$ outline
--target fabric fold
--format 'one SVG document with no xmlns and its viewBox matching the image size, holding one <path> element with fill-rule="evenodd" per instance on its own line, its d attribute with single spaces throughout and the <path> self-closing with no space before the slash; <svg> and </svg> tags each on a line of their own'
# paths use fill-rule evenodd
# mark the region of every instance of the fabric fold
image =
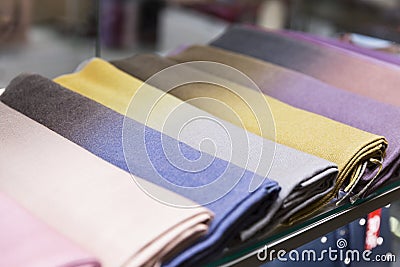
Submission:
<svg viewBox="0 0 400 267">
<path fill-rule="evenodd" d="M 80 147 L 0 102 L 0 147 L 0 189 L 12 197 L 37 217 L 99 258 L 103 266 L 157 266 L 186 247 L 205 234 L 213 215 L 210 211 L 202 207 L 187 209 L 168 206 L 153 199 L 140 189 L 129 174 L 102 160 Z M 192 201 L 135 177 L 143 183 L 169 197 L 191 205 L 196 205 Z M 31 96 L 27 90 L 24 99 L 17 100 L 26 103 Z M 36 81 L 27 79 L 25 85 L 30 88 Z M 51 103 L 45 101 L 41 104 L 50 107 Z M 62 123 L 62 118 L 58 117 L 58 121 Z M 34 114 L 39 115 L 38 108 Z"/>
<path fill-rule="evenodd" d="M 265 211 L 264 217 L 256 223 L 241 233 L 242 240 L 250 237 L 256 232 L 266 226 L 270 227 L 283 221 L 294 222 L 301 212 L 313 213 L 322 206 L 318 201 L 325 195 L 332 191 L 337 173 L 337 166 L 320 158 L 275 143 L 250 133 L 240 134 L 244 130 L 218 118 L 176 98 L 170 94 L 166 94 L 161 90 L 147 85 L 142 89 L 141 86 L 142 82 L 118 70 L 106 62 L 96 59 L 83 68 L 81 72 L 60 77 L 55 80 L 67 87 L 111 108 L 122 113 L 132 97 L 138 98 L 141 89 L 145 95 L 155 95 L 157 99 L 162 96 L 157 103 L 164 106 L 162 110 L 156 108 L 156 118 L 148 117 L 146 123 L 157 130 L 162 131 L 183 142 L 196 147 L 196 140 L 200 140 L 205 137 L 212 137 L 222 147 L 216 151 L 216 156 L 234 163 L 241 167 L 257 172 L 260 176 L 265 176 L 265 168 L 258 168 L 259 164 L 272 160 L 270 169 L 268 173 L 268 177 L 279 182 L 282 189 L 277 200 L 272 206 L 270 211 Z M 160 119 L 166 114 L 170 113 L 166 110 L 173 110 L 178 107 L 180 112 L 188 115 L 188 120 L 201 117 L 220 121 L 236 143 L 244 141 L 239 137 L 248 135 L 248 151 L 244 150 L 233 151 L 234 155 L 223 149 L 230 146 L 224 139 L 223 135 L 214 124 L 202 124 L 198 127 L 194 126 L 188 135 L 181 134 L 178 136 L 164 127 L 164 121 Z M 157 62 L 145 57 L 138 68 L 130 68 L 130 73 L 136 73 L 143 79 L 169 65 L 162 62 Z M 127 115 L 144 123 L 137 111 Z M 165 88 L 173 85 L 168 81 L 161 79 L 159 85 Z M 138 102 L 152 104 L 151 99 L 142 96 Z M 142 76 L 139 69 L 147 71 L 147 76 Z M 248 156 L 248 161 L 238 160 L 234 157 L 238 155 L 240 160 Z M 274 153 L 272 159 L 268 158 L 270 153 Z M 172 73 L 163 73 L 168 77 Z M 175 121 L 177 120 L 176 115 L 172 115 Z M 180 128 L 179 124 L 173 128 Z M 264 150 L 259 150 L 261 146 Z"/>
<path fill-rule="evenodd" d="M 270 31 L 255 27 L 245 26 L 234 26 L 229 29 L 221 36 L 212 42 L 211 45 L 224 49 L 254 57 L 300 72 L 318 79 L 333 86 L 340 88 L 384 102 L 395 105 L 400 105 L 400 99 L 397 88 L 400 83 L 400 69 L 398 66 L 381 61 L 373 59 L 327 45 L 308 42 L 294 36 L 287 36 L 283 33 Z"/>
<path fill-rule="evenodd" d="M 325 201 L 331 200 L 341 187 L 344 187 L 346 192 L 350 193 L 354 192 L 353 189 L 358 183 L 361 177 L 365 175 L 369 180 L 375 180 L 375 176 L 379 173 L 387 143 L 384 137 L 372 134 L 306 111 L 290 106 L 271 97 L 242 86 L 238 84 L 232 83 L 231 86 L 235 88 L 235 91 L 240 91 L 240 95 L 256 99 L 260 97 L 264 97 L 270 105 L 275 121 L 277 137 L 277 142 L 303 151 L 331 161 L 337 164 L 339 168 L 339 173 L 335 189 L 332 195 L 326 196 Z M 198 88 L 184 91 L 187 95 L 190 91 L 190 97 L 197 97 L 201 95 L 216 98 L 226 103 L 232 107 L 236 107 L 238 103 L 237 99 L 223 95 L 224 88 L 217 88 L 214 86 L 210 86 L 202 91 Z M 181 62 L 192 61 L 184 56 L 191 53 L 189 48 L 183 52 L 171 58 Z M 364 174 L 367 165 L 369 170 L 376 170 L 375 173 L 368 174 Z M 213 111 L 218 112 L 218 116 L 225 116 L 222 112 L 215 110 Z M 251 121 L 247 127 L 253 128 Z M 363 190 L 355 193 L 363 194 Z M 204 104 L 202 108 L 208 108 Z"/>
<path fill-rule="evenodd" d="M 400 141 L 398 137 L 400 130 L 400 124 L 392 119 L 400 116 L 400 109 L 396 107 L 331 86 L 316 79 L 286 68 L 260 60 L 217 48 L 205 46 L 193 46 L 181 55 L 187 60 L 208 60 L 226 64 L 243 72 L 255 82 L 264 93 L 296 107 L 312 112 L 365 131 L 384 136 L 389 143 L 380 173 L 367 191 L 366 196 L 384 184 L 398 179 L 400 159 Z M 356 191 L 360 191 L 369 183 L 368 176 L 362 176 Z M 224 78 L 240 82 L 232 76 L 225 76 Z M 224 77 L 224 72 L 218 74 Z"/>
<path fill-rule="evenodd" d="M 289 218 L 287 222 L 291 223 L 295 221 L 300 217 L 318 210 L 323 205 L 321 201 L 323 197 L 331 193 L 334 184 L 332 179 L 333 171 L 332 165 L 320 168 L 316 168 L 316 164 L 311 164 L 312 161 L 317 159 L 311 155 L 277 144 L 275 159 L 274 163 L 269 174 L 270 178 L 278 181 L 282 188 L 280 195 L 283 202 L 279 210 L 272 220 L 279 221 L 279 218 Z M 170 82 L 166 79 L 155 80 L 150 77 L 169 67 L 176 65 L 176 63 L 172 61 L 153 54 L 140 54 L 132 57 L 110 62 L 122 70 L 140 79 L 149 83 L 157 88 L 167 89 Z M 204 73 L 200 73 L 193 69 L 183 66 L 172 73 L 168 73 L 168 79 L 174 80 L 178 80 L 180 76 L 199 78 L 203 78 L 213 81 L 209 76 Z M 182 94 L 189 95 L 181 90 L 178 92 L 174 89 L 168 92 L 178 97 Z M 305 173 L 299 165 L 307 165 L 315 169 Z M 183 90 L 198 90 L 200 85 L 196 82 L 196 88 L 187 88 Z M 242 236 L 249 236 L 252 231 L 246 231 Z"/>
<path fill-rule="evenodd" d="M 0 266 L 27 267 L 52 267 L 56 266 L 75 267 L 100 267 L 100 263 L 91 255 L 58 233 L 53 229 L 38 219 L 27 211 L 12 199 L 0 191 L 0 212 L 3 216 L 0 216 L 0 247 L 1 251 Z"/>
<path fill-rule="evenodd" d="M 199 152 L 133 120 L 127 118 L 87 98 L 73 92 L 47 79 L 37 75 L 23 75 L 14 79 L 0 98 L 3 102 L 91 152 L 99 157 L 136 176 L 169 189 L 173 190 L 197 203 L 203 203 L 211 195 L 216 193 L 219 198 L 214 201 L 203 205 L 213 211 L 215 217 L 211 224 L 207 235 L 165 264 L 167 266 L 175 266 L 189 264 L 199 264 L 205 261 L 209 261 L 221 253 L 222 249 L 243 229 L 260 219 L 263 213 L 268 211 L 271 205 L 275 200 L 280 189 L 276 182 L 265 179 L 260 187 L 253 192 L 248 192 L 249 184 L 255 175 L 232 164 Z M 201 187 L 215 181 L 229 181 L 234 177 L 240 178 L 234 185 L 229 192 L 224 195 L 210 191 L 206 194 L 197 194 L 186 187 Z M 199 156 L 211 165 L 206 168 L 194 169 L 190 166 Z M 131 138 L 127 144 L 123 144 L 123 127 L 129 127 Z M 181 159 L 181 153 L 168 153 L 168 148 L 175 148 L 177 144 L 187 160 Z M 178 184 L 183 190 L 178 190 L 171 184 Z M 161 216 L 156 212 L 146 209 L 156 216 Z M 158 217 L 153 223 L 158 223 L 162 217 Z M 154 231 L 149 223 L 148 229 Z M 134 153 L 123 153 L 129 151 Z"/>
</svg>

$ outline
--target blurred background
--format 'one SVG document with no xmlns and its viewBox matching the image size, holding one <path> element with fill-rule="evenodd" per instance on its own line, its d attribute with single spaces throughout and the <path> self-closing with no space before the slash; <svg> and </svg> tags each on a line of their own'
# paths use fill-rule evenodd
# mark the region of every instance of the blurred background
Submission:
<svg viewBox="0 0 400 267">
<path fill-rule="evenodd" d="M 71 71 L 83 60 L 96 55 L 110 60 L 140 52 L 157 52 L 163 54 L 183 44 L 206 43 L 217 36 L 232 23 L 250 23 L 272 28 L 285 28 L 310 32 L 320 35 L 333 37 L 373 48 L 395 53 L 399 53 L 399 48 L 392 43 L 400 41 L 400 0 L 215 0 L 30 0 L 0 0 L 0 88 L 6 86 L 13 77 L 23 71 L 36 72 L 50 78 Z M 366 38 L 365 35 L 379 39 Z"/>
<path fill-rule="evenodd" d="M 73 71 L 83 60 L 96 56 L 108 59 L 116 59 L 142 52 L 154 52 L 165 54 L 181 45 L 198 44 L 205 44 L 220 34 L 233 23 L 248 23 L 276 29 L 289 29 L 303 31 L 334 38 L 357 45 L 387 52 L 399 57 L 400 49 L 396 43 L 400 43 L 400 0 L 220 0 L 63 0 L 0 0 L 0 88 L 5 87 L 13 77 L 22 72 L 34 72 L 50 78 Z M 391 223 L 393 232 L 396 237 L 393 249 L 400 259 L 400 205 L 393 202 Z M 394 266 L 400 266 L 399 259 Z"/>
</svg>

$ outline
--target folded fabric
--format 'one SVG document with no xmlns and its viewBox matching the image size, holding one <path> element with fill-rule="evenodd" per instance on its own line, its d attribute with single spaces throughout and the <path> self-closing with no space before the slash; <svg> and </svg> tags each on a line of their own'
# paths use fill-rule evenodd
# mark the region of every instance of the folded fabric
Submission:
<svg viewBox="0 0 400 267">
<path fill-rule="evenodd" d="M 197 141 L 209 136 L 218 142 L 215 146 L 222 145 L 223 147 L 217 151 L 216 156 L 226 160 L 231 160 L 239 166 L 254 171 L 265 177 L 264 168 L 259 169 L 259 163 L 268 163 L 271 159 L 267 156 L 273 151 L 274 159 L 268 177 L 279 182 L 282 189 L 277 200 L 271 208 L 270 212 L 265 214 L 265 217 L 241 234 L 242 239 L 246 239 L 266 225 L 271 228 L 275 224 L 287 220 L 292 223 L 299 215 L 299 211 L 309 213 L 317 210 L 322 206 L 318 201 L 332 190 L 337 173 L 337 166 L 320 158 L 275 143 L 252 134 L 248 134 L 248 141 L 249 151 L 235 150 L 232 157 L 228 150 L 221 150 L 230 147 L 220 130 L 213 124 L 200 124 L 201 127 L 192 127 L 192 131 L 187 135 L 180 133 L 180 140 L 195 147 Z M 129 100 L 128 95 L 138 97 L 142 82 L 118 70 L 105 61 L 95 60 L 90 63 L 79 73 L 63 76 L 55 80 L 72 90 L 83 94 L 118 111 L 126 110 Z M 143 90 L 145 95 L 154 95 L 156 99 L 161 98 L 157 103 L 169 108 L 155 112 L 157 121 L 151 121 L 152 117 L 147 120 L 152 127 L 159 131 L 163 131 L 163 114 L 170 114 L 165 110 L 172 110 L 178 107 L 181 113 L 188 115 L 187 119 L 202 117 L 216 121 L 219 119 L 158 89 L 147 85 Z M 141 74 L 147 73 L 146 77 L 170 65 L 167 61 L 154 61 L 151 56 L 142 56 L 138 68 L 131 67 L 129 73 L 138 73 L 140 78 L 145 79 Z M 236 137 L 245 136 L 243 129 L 221 120 L 221 122 L 235 143 L 245 140 Z M 160 81 L 159 86 L 164 89 L 172 86 L 173 80 L 157 79 Z M 153 105 L 152 99 L 142 97 L 137 102 Z M 127 115 L 140 121 L 139 112 L 132 112 Z M 163 73 L 163 77 L 176 77 L 176 73 Z M 246 159 L 248 154 L 248 161 L 236 160 L 234 156 L 238 156 L 242 159 Z M 179 77 L 189 77 L 194 75 L 183 74 Z M 172 115 L 174 121 L 177 121 L 177 115 Z M 282 208 L 275 215 L 273 214 L 278 208 Z M 257 148 L 265 148 L 260 152 Z M 139 69 L 147 70 L 142 73 Z M 173 128 L 178 128 L 182 126 L 178 125 Z M 150 83 L 155 80 L 151 78 Z M 275 151 L 268 148 L 273 147 Z M 124 61 L 129 64 L 129 60 Z"/>
<path fill-rule="evenodd" d="M 278 32 L 287 36 L 291 36 L 302 39 L 306 41 L 313 42 L 320 44 L 330 45 L 335 47 L 340 48 L 360 54 L 372 58 L 396 65 L 400 65 L 400 56 L 397 55 L 370 49 L 358 46 L 351 43 L 346 42 L 335 39 L 323 37 L 315 35 L 309 33 L 292 31 L 286 30 Z"/>
<path fill-rule="evenodd" d="M 179 193 L 198 203 L 203 203 L 209 200 L 209 196 L 216 195 L 220 196 L 204 206 L 215 212 L 215 217 L 206 236 L 166 264 L 167 266 L 188 265 L 197 265 L 201 262 L 210 260 L 221 252 L 228 242 L 239 232 L 261 218 L 267 211 L 278 195 L 279 188 L 275 182 L 265 179 L 260 187 L 253 192 L 249 192 L 249 185 L 254 174 L 229 163 L 199 152 L 183 144 L 178 144 L 186 159 L 181 158 L 181 153 L 167 153 L 169 148 L 174 148 L 177 142 L 171 138 L 128 118 L 121 115 L 89 99 L 64 88 L 49 80 L 37 75 L 23 75 L 14 79 L 0 98 L 5 103 L 93 153 L 98 156 L 132 174 L 171 189 L 177 190 L 176 184 L 182 187 Z M 217 192 L 207 191 L 194 191 L 189 189 L 198 187 L 202 188 L 213 182 L 234 180 L 236 176 L 241 179 L 235 181 L 234 186 L 224 195 L 219 195 L 224 188 L 214 187 Z M 200 156 L 209 162 L 208 167 L 197 170 L 191 169 L 191 163 Z M 159 218 L 148 224 L 148 231 L 154 231 L 152 224 L 165 220 L 157 210 L 145 207 L 144 209 Z M 123 126 L 130 129 L 130 142 L 123 144 Z M 137 218 L 136 212 L 128 212 Z M 137 205 L 142 205 L 141 201 L 136 201 Z M 130 151 L 134 153 L 125 153 Z"/>
<path fill-rule="evenodd" d="M 0 216 L 0 247 L 1 251 L 0 266 L 27 267 L 52 267 L 56 266 L 75 267 L 100 267 L 100 263 L 92 256 L 52 229 L 47 225 L 33 216 L 25 210 L 17 203 L 0 191 L 0 212 L 3 216 Z M 3 173 L 0 169 L 2 175 Z"/>
<path fill-rule="evenodd" d="M 276 130 L 276 138 L 277 142 L 320 157 L 338 164 L 339 172 L 335 189 L 331 194 L 336 194 L 342 186 L 345 187 L 345 191 L 349 193 L 346 197 L 350 195 L 353 191 L 354 187 L 358 184 L 360 177 L 365 175 L 367 179 L 373 180 L 380 169 L 378 167 L 381 163 L 387 144 L 384 137 L 369 133 L 332 120 L 322 116 L 290 106 L 273 98 L 237 84 L 232 83 L 231 85 L 240 96 L 246 96 L 246 98 L 255 98 L 264 97 L 268 102 L 272 111 L 275 120 Z M 225 102 L 228 105 L 234 108 L 239 105 L 237 100 L 233 96 L 228 97 L 225 88 L 210 85 L 201 91 L 201 88 L 195 88 L 196 85 L 188 85 L 187 87 L 192 86 L 192 90 L 185 90 L 185 94 L 192 94 L 188 97 L 195 97 L 202 94 L 202 95 L 218 99 Z M 189 49 L 171 58 L 181 62 L 191 61 L 191 50 Z M 369 169 L 372 170 L 378 169 L 376 173 L 364 173 L 364 169 L 369 165 Z M 323 200 L 328 201 L 332 199 L 333 195 L 328 195 Z M 219 112 L 218 116 L 225 116 L 215 108 L 212 112 Z M 362 195 L 365 191 L 359 191 L 356 196 Z M 225 71 L 221 71 L 217 74 L 224 75 Z M 218 73 L 214 70 L 212 70 L 213 75 Z M 241 113 L 240 109 L 235 112 Z M 207 106 L 201 107 L 207 109 Z M 254 127 L 250 125 L 247 127 Z"/>
<path fill-rule="evenodd" d="M 314 78 L 264 61 L 216 48 L 204 46 L 192 46 L 180 56 L 186 60 L 208 60 L 230 65 L 248 75 L 259 87 L 264 93 L 296 107 L 318 114 L 374 134 L 385 136 L 389 144 L 386 150 L 386 155 L 379 175 L 371 184 L 366 194 L 371 193 L 384 183 L 397 179 L 400 165 L 400 141 L 398 137 L 400 130 L 400 123 L 392 119 L 400 116 L 400 109 L 394 106 L 386 104 L 333 87 Z M 356 191 L 362 190 L 370 181 L 367 176 L 362 176 Z M 230 76 L 224 78 L 234 80 L 237 78 Z M 218 75 L 225 76 L 223 72 Z"/>
<path fill-rule="evenodd" d="M 151 198 L 137 186 L 129 174 L 102 160 L 76 145 L 0 102 L 0 144 L 1 148 L 0 157 L 0 189 L 15 199 L 36 216 L 70 239 L 76 242 L 100 259 L 103 266 L 157 266 L 185 248 L 207 232 L 212 213 L 206 209 L 201 207 L 186 209 L 165 205 Z M 191 201 L 157 186 L 150 184 L 156 190 L 172 199 L 192 205 L 196 205 Z M 28 87 L 33 86 L 36 81 L 25 77 Z M 42 105 L 52 105 L 43 99 Z M 26 104 L 27 100 L 19 99 Z M 35 114 L 39 115 L 39 108 Z"/>
<path fill-rule="evenodd" d="M 396 105 L 400 105 L 400 100 L 399 93 L 396 89 L 400 83 L 400 67 L 363 56 L 330 46 L 307 42 L 298 38 L 285 36 L 284 34 L 277 32 L 265 31 L 260 28 L 245 26 L 234 26 L 228 30 L 210 45 L 251 56 L 292 69 L 316 78 L 333 86 L 337 87 L 384 102 Z"/>
</svg>

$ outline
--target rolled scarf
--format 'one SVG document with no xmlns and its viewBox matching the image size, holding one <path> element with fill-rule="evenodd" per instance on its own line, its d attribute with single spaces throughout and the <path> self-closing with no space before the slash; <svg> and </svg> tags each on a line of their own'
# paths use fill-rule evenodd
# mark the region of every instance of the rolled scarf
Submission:
<svg viewBox="0 0 400 267">
<path fill-rule="evenodd" d="M 27 211 L 17 203 L 2 192 L 0 192 L 0 211 L 2 215 L 0 218 L 0 247 L 1 251 L 0 266 L 27 267 L 52 267 L 56 266 L 75 267 L 100 267 L 100 264 L 94 257 L 41 221 Z"/>
<path fill-rule="evenodd" d="M 390 104 L 396 105 L 400 105 L 400 100 L 399 93 L 397 89 L 400 82 L 400 67 L 363 56 L 327 45 L 313 43 L 277 32 L 265 31 L 260 28 L 245 26 L 234 26 L 228 30 L 210 45 L 254 57 L 309 75 L 331 85 Z"/>
<path fill-rule="evenodd" d="M 163 264 L 167 266 L 190 265 L 197 265 L 205 261 L 209 261 L 221 253 L 223 248 L 243 229 L 262 218 L 278 195 L 279 187 L 276 183 L 266 178 L 254 192 L 249 192 L 249 186 L 254 174 L 227 162 L 199 152 L 133 120 L 127 118 L 85 97 L 71 91 L 47 79 L 37 75 L 25 75 L 15 78 L 7 88 L 0 100 L 24 114 L 103 159 L 136 176 L 174 191 L 198 203 L 202 203 L 213 212 L 215 217 L 211 224 L 207 235 L 168 262 Z M 147 230 L 154 233 L 154 225 L 165 221 L 164 216 L 155 209 L 144 207 L 142 211 L 157 217 L 152 223 L 145 222 L 137 229 L 146 235 Z M 202 188 L 213 182 L 217 184 L 213 191 L 196 191 L 189 188 Z M 227 193 L 220 185 L 239 177 Z M 168 196 L 158 200 L 180 206 L 184 205 Z M 207 162 L 207 168 L 191 167 L 196 159 Z M 131 139 L 123 143 L 123 127 L 128 127 Z M 169 149 L 178 144 L 184 158 L 178 153 L 170 153 Z M 140 221 L 140 216 L 134 212 L 124 212 Z M 147 185 L 140 182 L 147 192 L 153 192 Z M 130 229 L 120 228 L 126 234 Z M 108 227 L 111 232 L 119 228 Z M 210 201 L 209 196 L 219 197 Z M 141 207 L 143 201 L 135 201 Z M 118 204 L 111 207 L 119 210 Z M 113 203 L 113 197 L 106 197 Z M 60 160 L 66 169 L 65 161 Z M 94 179 L 92 186 L 98 184 Z M 158 193 L 155 197 L 163 197 Z M 96 194 L 102 194 L 95 189 Z M 126 190 L 133 190 L 127 187 Z"/>
<path fill-rule="evenodd" d="M 149 197 L 142 189 L 137 186 L 129 174 L 106 162 L 52 131 L 0 102 L 1 139 L 0 166 L 1 171 L 0 188 L 39 218 L 67 237 L 79 244 L 100 259 L 102 266 L 157 266 L 183 250 L 206 233 L 212 216 L 210 211 L 202 207 L 195 207 L 189 210 L 166 205 Z M 192 201 L 157 186 L 149 184 L 155 190 L 171 199 L 190 205 L 196 205 Z M 26 80 L 28 88 L 39 81 L 30 80 L 28 75 Z M 60 124 L 69 122 L 58 117 Z M 44 101 L 42 105 L 50 105 L 53 109 L 52 103 Z M 40 115 L 39 107 L 34 114 Z M 147 182 L 137 178 L 142 184 Z M 20 99 L 26 104 L 30 101 Z"/>
<path fill-rule="evenodd" d="M 320 201 L 324 196 L 332 191 L 337 173 L 337 167 L 332 163 L 319 158 L 273 142 L 250 133 L 243 134 L 244 130 L 225 121 L 220 121 L 232 138 L 236 136 L 248 136 L 249 151 L 243 150 L 235 150 L 233 156 L 224 149 L 230 146 L 219 129 L 214 124 L 201 124 L 199 128 L 194 125 L 189 135 L 180 134 L 180 141 L 196 147 L 197 141 L 208 136 L 216 140 L 222 149 L 218 149 L 216 155 L 225 160 L 231 160 L 240 167 L 255 171 L 260 175 L 265 176 L 262 169 L 257 168 L 259 164 L 270 160 L 267 156 L 271 151 L 270 147 L 274 147 L 274 157 L 271 168 L 268 173 L 268 177 L 279 182 L 282 189 L 277 200 L 269 211 L 265 213 L 262 219 L 241 233 L 241 238 L 246 239 L 267 225 L 271 229 L 274 224 L 285 221 L 291 223 L 300 217 L 318 210 L 323 205 Z M 108 63 L 100 60 L 95 59 L 83 68 L 81 72 L 56 78 L 56 81 L 67 87 L 111 108 L 121 113 L 125 110 L 134 95 L 136 99 L 140 93 L 140 88 L 143 82 L 120 71 Z M 180 112 L 188 115 L 188 119 L 201 117 L 215 120 L 219 119 L 154 87 L 145 84 L 144 95 L 154 95 L 156 99 L 163 97 L 158 102 L 160 106 L 164 106 L 164 110 L 157 110 L 155 121 L 150 117 L 146 122 L 156 130 L 163 131 L 164 119 L 164 114 L 169 114 L 168 110 L 172 110 L 179 107 Z M 147 60 L 145 55 L 144 60 L 140 60 L 139 68 L 145 71 L 138 73 L 141 79 L 143 73 L 147 77 L 162 68 L 164 61 L 158 61 Z M 146 121 L 140 118 L 140 112 L 132 112 L 127 115 L 142 122 Z M 142 97 L 136 102 L 153 104 L 149 98 Z M 161 78 L 160 85 L 169 87 L 170 83 Z M 173 138 L 179 138 L 173 133 L 167 131 Z M 133 68 L 129 70 L 136 73 L 137 69 Z M 235 142 L 243 141 L 236 137 Z M 240 160 L 236 160 L 234 156 L 239 156 Z M 176 115 L 171 115 L 176 122 Z M 261 152 L 257 149 L 265 147 Z M 275 210 L 280 209 L 275 215 Z M 174 128 L 180 128 L 179 124 Z M 247 116 L 252 120 L 252 116 Z"/>
<path fill-rule="evenodd" d="M 400 117 L 400 109 L 396 107 L 331 86 L 307 75 L 260 60 L 239 54 L 208 46 L 194 46 L 189 48 L 176 59 L 185 61 L 204 60 L 209 60 L 229 65 L 245 73 L 255 82 L 264 93 L 291 105 L 312 112 L 365 131 L 384 136 L 389 144 L 386 150 L 386 155 L 383 161 L 381 171 L 374 181 L 368 179 L 368 175 L 362 176 L 356 191 L 365 191 L 368 195 L 384 184 L 391 182 L 398 178 L 400 162 L 400 141 L 398 137 L 400 132 L 400 124 L 391 118 Z M 225 75 L 225 78 L 240 82 L 234 77 Z"/>
<path fill-rule="evenodd" d="M 322 205 L 321 199 L 332 190 L 333 186 L 332 179 L 332 164 L 325 162 L 325 164 L 315 163 L 322 162 L 320 158 L 299 151 L 276 143 L 276 148 L 275 159 L 268 175 L 272 179 L 278 181 L 282 189 L 280 193 L 280 197 L 284 202 L 279 211 L 272 220 L 277 221 L 288 218 L 289 223 L 295 221 L 297 217 L 318 210 Z M 148 82 L 152 85 L 158 88 L 167 89 L 171 81 L 178 80 L 180 75 L 188 77 L 201 78 L 209 79 L 208 75 L 201 74 L 190 68 L 185 68 L 163 74 L 164 78 L 158 79 L 152 79 L 151 76 L 177 63 L 156 55 L 147 54 L 143 54 L 122 60 L 111 62 L 122 70 L 140 79 Z M 254 120 L 250 113 L 245 115 L 247 120 Z M 179 97 L 175 89 L 169 92 Z M 244 113 L 249 111 L 243 108 Z M 197 82 L 196 86 L 201 86 Z M 178 90 L 185 94 L 181 89 Z M 193 113 L 194 117 L 197 114 Z"/>
</svg>

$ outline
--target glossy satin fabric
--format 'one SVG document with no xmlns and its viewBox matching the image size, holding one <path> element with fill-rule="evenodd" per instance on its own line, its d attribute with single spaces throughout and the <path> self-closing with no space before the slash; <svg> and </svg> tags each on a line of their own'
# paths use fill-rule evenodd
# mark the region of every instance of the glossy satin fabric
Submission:
<svg viewBox="0 0 400 267">
<path fill-rule="evenodd" d="M 241 233 L 242 238 L 246 239 L 266 225 L 271 226 L 285 220 L 294 221 L 298 215 L 298 211 L 309 213 L 316 211 L 322 205 L 318 201 L 332 190 L 337 172 L 337 167 L 332 163 L 319 158 L 272 142 L 255 135 L 249 135 L 249 146 L 256 148 L 263 144 L 267 143 L 266 147 L 275 147 L 273 164 L 269 172 L 268 177 L 279 182 L 282 189 L 271 210 L 275 211 L 283 205 L 276 215 L 272 212 L 266 212 L 264 218 Z M 55 80 L 74 91 L 79 92 L 117 111 L 126 110 L 129 95 L 137 95 L 141 81 L 118 70 L 106 62 L 96 59 L 86 66 L 78 73 L 63 76 Z M 156 129 L 162 131 L 163 119 L 164 114 L 169 114 L 165 110 L 171 110 L 178 106 L 182 109 L 179 111 L 188 114 L 193 118 L 199 117 L 216 118 L 210 114 L 180 100 L 169 94 L 164 94 L 162 90 L 148 86 L 143 90 L 150 95 L 165 95 L 159 103 L 169 107 L 157 112 L 155 121 L 150 118 L 147 122 Z M 144 79 L 169 64 L 158 64 L 149 58 L 145 58 L 139 62 L 140 68 L 130 68 L 130 73 L 134 72 L 139 74 L 139 78 Z M 189 144 L 195 145 L 196 136 L 205 131 L 218 134 L 218 130 L 212 125 L 203 124 L 192 131 L 186 137 L 182 135 L 180 140 Z M 246 157 L 246 153 L 250 153 L 250 161 L 238 166 L 252 170 L 256 170 L 259 153 L 256 149 L 250 149 L 250 152 L 239 152 L 239 157 Z M 224 121 L 223 124 L 229 133 L 244 131 Z M 218 151 L 217 156 L 236 163 L 227 153 Z M 228 148 L 229 144 L 223 143 L 223 136 L 209 135 L 218 138 L 218 143 Z M 167 87 L 169 83 L 164 80 L 159 81 Z M 133 119 L 138 119 L 138 113 L 133 113 Z M 151 100 L 143 97 L 141 101 L 145 102 Z M 301 210 L 306 206 L 307 210 Z"/>
<path fill-rule="evenodd" d="M 121 115 L 87 98 L 73 92 L 47 79 L 37 75 L 18 76 L 14 79 L 0 98 L 0 100 L 96 155 L 126 171 L 131 171 L 135 175 L 152 182 L 161 183 L 158 179 L 161 175 L 164 182 L 160 184 L 168 189 L 170 183 L 191 187 L 208 184 L 218 178 L 225 180 L 240 174 L 241 178 L 230 192 L 217 200 L 205 206 L 215 213 L 214 219 L 206 236 L 166 264 L 168 266 L 176 266 L 184 264 L 196 264 L 200 262 L 212 260 L 214 256 L 219 254 L 229 241 L 233 238 L 243 229 L 260 219 L 277 197 L 279 188 L 275 182 L 266 179 L 259 189 L 253 192 L 249 192 L 249 184 L 254 175 L 227 162 L 215 158 L 210 166 L 196 172 L 186 171 L 192 163 L 181 158 L 180 154 L 171 154 L 167 159 L 163 146 L 174 146 L 177 141 L 137 122 Z M 129 125 L 132 130 L 132 139 L 130 144 L 135 150 L 130 157 L 130 161 L 126 161 L 122 141 L 122 131 L 123 123 Z M 204 194 L 193 194 L 183 189 L 179 193 L 201 204 L 208 196 Z M 180 147 L 188 159 L 195 159 L 199 157 L 199 152 L 181 143 Z M 159 223 L 165 219 L 156 211 L 146 209 L 159 218 L 152 223 Z M 147 230 L 154 231 L 150 223 Z M 145 143 L 143 143 L 143 133 L 145 133 Z M 201 155 L 206 158 L 211 156 Z"/>
<path fill-rule="evenodd" d="M 221 48 L 251 56 L 297 71 L 316 78 L 331 85 L 390 104 L 396 105 L 400 105 L 400 95 L 397 89 L 400 82 L 400 67 L 382 61 L 372 60 L 366 57 L 335 48 L 330 46 L 307 42 L 298 38 L 289 37 L 277 32 L 264 31 L 260 28 L 244 26 L 234 26 L 226 31 L 222 36 L 212 42 L 211 45 Z"/>
<path fill-rule="evenodd" d="M 44 223 L 36 218 L 12 199 L 0 191 L 0 247 L 1 253 L 0 262 L 0 266 L 25 267 L 52 267 L 56 266 L 75 267 L 100 267 L 100 263 L 91 255 Z"/>
<path fill-rule="evenodd" d="M 318 201 L 324 195 L 331 191 L 333 187 L 332 178 L 332 165 L 326 163 L 325 166 L 318 163 L 321 159 L 281 145 L 277 143 L 274 165 L 269 173 L 269 177 L 279 182 L 282 189 L 280 196 L 285 203 L 273 220 L 279 220 L 279 218 L 289 218 L 290 222 L 295 220 L 299 213 L 294 213 L 294 211 L 302 213 L 310 213 L 320 208 L 322 204 Z M 111 62 L 122 70 L 142 80 L 146 80 L 156 73 L 176 64 L 174 62 L 155 55 L 147 55 L 143 54 L 122 60 Z M 193 76 L 197 73 L 189 68 L 186 73 L 169 73 L 171 81 L 179 75 Z M 155 81 L 152 85 L 159 88 L 164 88 L 163 84 L 168 84 L 167 80 L 160 80 L 159 82 Z M 176 95 L 173 89 L 170 94 Z M 154 82 L 151 78 L 148 82 Z M 310 197 L 313 195 L 319 197 Z M 288 217 L 293 214 L 292 218 Z M 302 163 L 307 162 L 307 164 Z"/>
<path fill-rule="evenodd" d="M 397 179 L 400 165 L 400 138 L 399 140 L 400 124 L 394 118 L 400 117 L 400 109 L 394 106 L 382 103 L 329 85 L 309 76 L 260 60 L 213 47 L 201 46 L 193 46 L 180 55 L 187 60 L 209 60 L 229 65 L 247 74 L 260 88 L 264 93 L 296 107 L 312 112 L 365 131 L 384 136 L 388 142 L 382 170 L 376 180 L 371 186 L 367 193 L 371 193 L 384 183 Z M 361 178 L 359 190 L 369 182 L 366 176 Z M 234 80 L 236 78 L 229 76 L 224 78 Z"/>
<path fill-rule="evenodd" d="M 95 156 L 87 151 L 45 127 L 0 102 L 1 147 L 0 158 L 0 189 L 18 201 L 24 207 L 58 231 L 92 253 L 100 259 L 102 266 L 152 266 L 160 264 L 173 253 L 177 253 L 206 233 L 212 216 L 211 212 L 204 208 L 182 209 L 165 205 L 151 198 L 137 186 L 129 174 Z M 191 201 L 157 186 L 149 185 L 170 198 L 179 199 L 184 203 L 195 204 Z M 28 82 L 27 86 L 33 85 Z"/>
</svg>

